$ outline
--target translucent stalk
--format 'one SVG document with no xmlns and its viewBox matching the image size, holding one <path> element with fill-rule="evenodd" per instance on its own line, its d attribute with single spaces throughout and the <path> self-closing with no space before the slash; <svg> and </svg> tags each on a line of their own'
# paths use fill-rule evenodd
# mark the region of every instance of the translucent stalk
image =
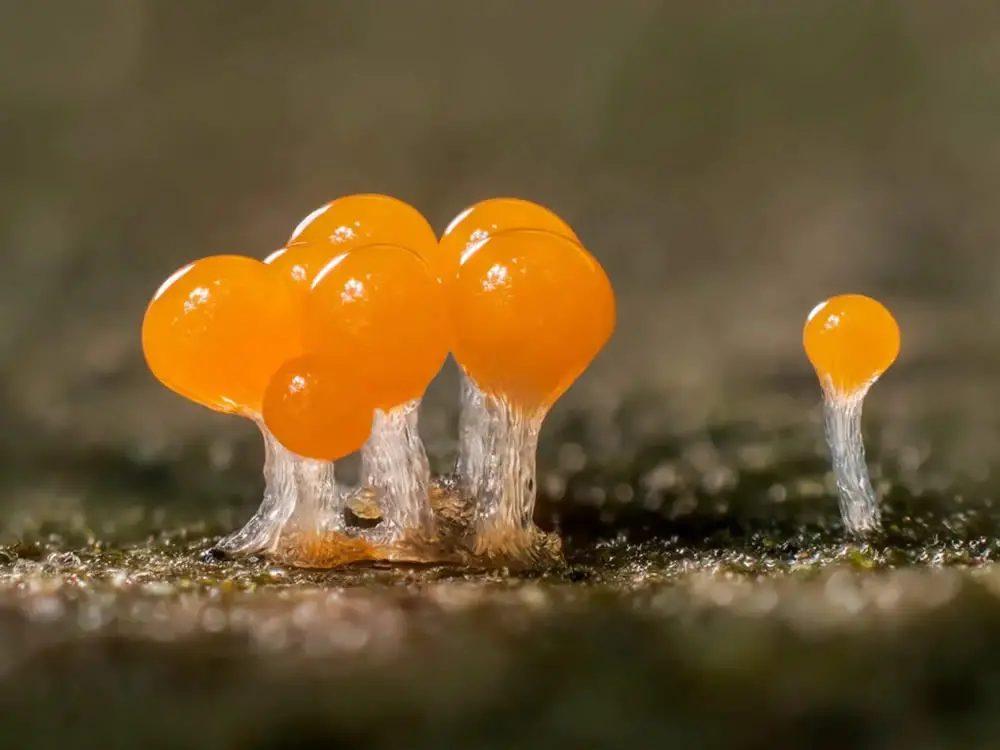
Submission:
<svg viewBox="0 0 1000 750">
<path fill-rule="evenodd" d="M 490 415 L 487 409 L 485 394 L 481 392 L 475 382 L 462 370 L 461 375 L 461 395 L 459 421 L 459 446 L 456 472 L 460 490 L 468 497 L 475 497 L 484 475 L 487 452 L 485 443 L 486 435 L 490 425 Z"/>
<path fill-rule="evenodd" d="M 345 526 L 344 509 L 345 500 L 335 483 L 335 467 L 334 463 L 295 456 L 295 475 L 297 494 L 293 512 L 286 522 L 286 533 L 292 530 L 304 540 L 322 541 L 330 532 L 343 532 Z"/>
<path fill-rule="evenodd" d="M 835 392 L 829 388 L 824 390 L 825 431 L 832 458 L 833 471 L 838 491 L 840 509 L 845 527 L 851 534 L 860 536 L 881 529 L 880 513 L 875 492 L 871 484 L 867 468 L 861 428 L 862 404 L 869 387 L 865 387 L 857 392 L 846 396 Z"/>
<path fill-rule="evenodd" d="M 361 450 L 362 476 L 375 491 L 377 502 L 382 514 L 384 532 L 391 537 L 399 537 L 404 531 L 433 528 L 433 517 L 429 499 L 430 467 L 423 443 L 419 435 L 418 424 L 420 400 L 415 400 L 386 412 L 376 409 L 371 436 Z"/>
<path fill-rule="evenodd" d="M 270 432 L 262 421 L 257 421 L 265 445 L 265 458 L 263 472 L 265 480 L 265 489 L 262 501 L 254 516 L 241 529 L 222 540 L 217 546 L 217 550 L 230 555 L 249 555 L 269 551 L 274 548 L 282 529 L 296 508 L 298 484 L 297 464 L 305 460 L 284 448 Z"/>
<path fill-rule="evenodd" d="M 474 491 L 476 531 L 480 536 L 491 537 L 531 529 L 536 496 L 536 464 L 539 433 L 544 415 L 527 415 L 514 408 L 501 398 L 484 396 L 483 421 L 479 423 L 484 457 L 482 474 Z"/>
</svg>

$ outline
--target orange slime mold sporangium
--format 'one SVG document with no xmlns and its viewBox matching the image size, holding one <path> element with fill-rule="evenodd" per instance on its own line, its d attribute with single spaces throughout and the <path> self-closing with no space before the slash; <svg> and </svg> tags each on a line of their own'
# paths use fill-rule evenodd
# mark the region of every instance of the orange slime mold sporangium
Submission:
<svg viewBox="0 0 1000 750">
<path fill-rule="evenodd" d="M 851 294 L 834 297 L 817 305 L 809 315 L 803 334 L 803 344 L 809 359 L 825 388 L 840 396 L 848 396 L 866 389 L 893 364 L 900 350 L 900 331 L 895 319 L 880 302 L 862 295 Z"/>
<path fill-rule="evenodd" d="M 453 219 L 440 239 L 438 251 L 438 275 L 445 286 L 446 300 L 452 305 L 451 292 L 464 255 L 487 238 L 500 232 L 517 229 L 531 229 L 544 230 L 579 242 L 577 236 L 569 225 L 551 210 L 527 200 L 503 197 L 484 200 L 467 207 Z M 468 495 L 475 494 L 484 474 L 488 454 L 484 446 L 488 439 L 483 425 L 491 424 L 484 395 L 462 370 L 461 376 L 461 396 L 459 420 L 459 446 L 455 472 L 462 490 Z"/>
<path fill-rule="evenodd" d="M 436 252 L 437 238 L 432 227 L 417 209 L 396 198 L 378 194 L 358 194 L 339 198 L 313 211 L 293 231 L 289 243 L 332 243 L 342 250 L 348 250 L 370 244 L 394 244 L 409 248 L 431 263 Z"/>
<path fill-rule="evenodd" d="M 615 323 L 615 301 L 611 285 L 601 266 L 585 249 L 568 237 L 541 230 L 514 230 L 494 234 L 464 253 L 458 275 L 449 283 L 455 328 L 453 353 L 473 385 L 463 397 L 472 400 L 471 432 L 480 434 L 477 453 L 490 458 L 484 461 L 474 457 L 459 465 L 462 485 L 475 499 L 476 554 L 524 562 L 537 552 L 540 536 L 532 521 L 535 498 L 535 466 L 539 429 L 548 410 L 589 365 L 611 336 Z"/>
<path fill-rule="evenodd" d="M 191 263 L 174 273 L 158 290 L 147 308 L 142 327 L 142 345 L 149 368 L 164 385 L 190 400 L 219 411 L 255 418 L 260 414 L 263 396 L 270 378 L 282 363 L 300 353 L 301 347 L 297 332 L 300 320 L 300 303 L 289 283 L 258 260 L 239 256 L 212 256 Z"/>
<path fill-rule="evenodd" d="M 578 238 L 570 226 L 551 210 L 532 202 L 516 198 L 494 198 L 479 202 L 465 209 L 452 220 L 439 241 L 438 262 L 438 273 L 443 280 L 452 280 L 458 272 L 462 255 L 473 245 L 499 232 L 516 229 L 538 229 L 564 236 L 578 243 Z"/>
<path fill-rule="evenodd" d="M 420 398 L 429 383 L 440 369 L 449 351 L 449 327 L 439 285 L 420 256 L 407 248 L 390 244 L 379 244 L 360 248 L 337 256 L 320 271 L 307 298 L 304 328 L 304 343 L 308 352 L 321 355 L 345 370 L 364 370 L 356 396 L 364 403 L 372 403 L 384 411 Z"/>
<path fill-rule="evenodd" d="M 585 370 L 610 337 L 615 325 L 615 302 L 611 285 L 601 266 L 585 249 L 569 238 L 542 230 L 514 230 L 493 235 L 465 256 L 452 288 L 455 316 L 455 340 L 453 351 L 459 363 L 482 390 L 502 398 L 521 412 L 530 413 L 547 410 Z"/>
<path fill-rule="evenodd" d="M 429 499 L 430 467 L 418 430 L 418 405 L 426 388 L 442 366 L 449 352 L 450 332 L 441 287 L 420 254 L 399 245 L 377 244 L 351 250 L 334 258 L 316 276 L 305 303 L 304 342 L 307 351 L 321 356 L 339 370 L 356 372 L 354 394 L 360 403 L 377 407 L 371 436 L 361 451 L 362 477 L 375 491 L 383 514 L 382 535 L 390 544 L 413 532 L 428 534 L 434 527 Z"/>
<path fill-rule="evenodd" d="M 316 356 L 302 356 L 286 362 L 274 375 L 266 391 L 263 406 L 263 419 L 269 430 L 282 445 L 300 456 L 325 461 L 336 461 L 360 449 L 370 436 L 375 405 L 359 399 L 359 384 L 352 379 L 350 371 L 344 371 Z"/>
<path fill-rule="evenodd" d="M 861 429 L 862 405 L 869 388 L 894 362 L 900 350 L 900 333 L 898 325 L 887 309 L 876 300 L 860 295 L 842 295 L 830 299 L 816 306 L 809 315 L 803 331 L 804 347 L 822 385 L 824 394 L 825 431 L 830 451 L 843 522 L 848 532 L 858 535 L 877 530 L 880 526 L 880 513 L 876 495 L 869 478 Z"/>
<path fill-rule="evenodd" d="M 237 256 L 213 256 L 191 263 L 173 274 L 159 289 L 147 309 L 142 328 L 143 349 L 151 371 L 167 387 L 192 400 L 213 409 L 250 418 L 260 427 L 265 443 L 265 494 L 258 512 L 244 527 L 220 542 L 215 549 L 221 554 L 250 554 L 273 551 L 299 501 L 296 473 L 304 459 L 289 453 L 268 431 L 260 418 L 265 392 L 275 372 L 287 361 L 301 354 L 302 297 L 286 278 L 258 260 Z"/>
</svg>

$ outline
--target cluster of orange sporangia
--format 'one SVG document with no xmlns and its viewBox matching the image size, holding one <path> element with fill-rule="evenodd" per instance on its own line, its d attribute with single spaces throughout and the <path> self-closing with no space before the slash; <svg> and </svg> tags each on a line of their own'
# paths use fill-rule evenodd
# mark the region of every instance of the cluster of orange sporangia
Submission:
<svg viewBox="0 0 1000 750">
<path fill-rule="evenodd" d="M 210 256 L 189 264 L 171 275 L 152 298 L 143 323 L 143 347 L 150 369 L 164 385 L 200 405 L 260 421 L 287 449 L 301 456 L 332 461 L 359 449 L 370 435 L 374 410 L 388 411 L 420 398 L 450 352 L 477 386 L 531 415 L 546 411 L 582 373 L 609 338 L 615 325 L 614 292 L 604 271 L 562 219 L 537 204 L 515 199 L 485 200 L 462 212 L 439 240 L 425 218 L 410 205 L 385 195 L 355 195 L 337 199 L 308 215 L 293 232 L 286 245 L 263 260 L 235 255 Z"/>
</svg>

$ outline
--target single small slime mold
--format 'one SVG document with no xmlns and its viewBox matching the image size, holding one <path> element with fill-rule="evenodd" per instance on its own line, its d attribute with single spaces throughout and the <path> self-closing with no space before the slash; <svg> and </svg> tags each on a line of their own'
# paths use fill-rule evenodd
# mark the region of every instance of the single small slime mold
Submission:
<svg viewBox="0 0 1000 750">
<path fill-rule="evenodd" d="M 841 295 L 822 302 L 811 311 L 804 327 L 803 342 L 806 353 L 820 380 L 824 395 L 825 426 L 844 525 L 851 534 L 860 535 L 879 530 L 881 523 L 877 499 L 868 475 L 861 429 L 862 405 L 868 390 L 896 359 L 900 346 L 899 326 L 887 309 L 876 300 L 860 295 Z"/>
<path fill-rule="evenodd" d="M 433 531 L 433 515 L 429 502 L 430 473 L 428 460 L 418 433 L 418 408 L 424 392 L 443 364 L 449 351 L 451 330 L 440 286 L 420 254 L 394 244 L 375 244 L 337 255 L 316 276 L 306 300 L 303 340 L 307 352 L 318 354 L 339 371 L 356 371 L 355 397 L 362 403 L 373 404 L 377 411 L 371 437 L 362 450 L 362 476 L 375 493 L 387 538 L 394 541 L 415 530 Z"/>
<path fill-rule="evenodd" d="M 266 490 L 260 509 L 246 526 L 219 545 L 226 552 L 254 553 L 272 548 L 281 529 L 293 509 L 294 478 L 288 469 L 296 460 L 274 437 L 262 421 L 262 403 L 267 385 L 282 363 L 301 354 L 301 338 L 294 334 L 301 323 L 301 302 L 290 284 L 260 261 L 240 256 L 211 256 L 188 264 L 170 276 L 158 290 L 148 306 L 142 325 L 142 345 L 149 369 L 164 385 L 190 400 L 212 409 L 252 419 L 264 437 Z"/>
<path fill-rule="evenodd" d="M 310 288 L 322 269 L 332 269 L 344 260 L 344 252 L 371 245 L 384 246 L 368 256 L 372 259 L 388 257 L 389 265 L 402 247 L 431 264 L 437 252 L 437 238 L 431 226 L 417 209 L 395 198 L 378 194 L 356 194 L 336 199 L 311 213 L 295 228 L 287 247 L 271 255 L 268 261 Z M 417 412 L 423 390 L 440 367 L 439 362 L 414 397 L 377 410 L 371 438 L 362 450 L 362 470 L 371 487 L 387 490 L 418 479 L 412 472 L 425 473 L 427 458 L 417 435 Z M 406 348 L 411 341 L 405 328 L 385 327 L 387 339 L 384 343 L 376 336 L 354 335 L 342 346 L 335 342 L 345 327 L 336 324 L 324 335 L 313 335 L 311 347 L 339 359 L 343 368 L 366 362 L 366 379 L 382 381 L 371 385 L 371 389 L 382 392 L 382 402 L 394 401 L 392 380 L 404 390 L 411 387 L 413 373 L 401 372 L 419 366 L 420 357 L 409 359 Z M 404 273 L 391 282 L 392 289 L 385 288 L 385 262 L 381 270 L 381 291 L 377 297 L 385 302 L 397 288 L 397 308 L 426 275 L 423 265 L 406 285 L 400 285 L 406 269 L 414 270 L 413 258 L 403 256 Z M 342 310 L 348 313 L 347 327 L 365 321 L 365 315 L 385 309 L 385 305 L 340 307 L 337 303 L 329 308 L 326 324 Z M 419 329 L 422 311 L 418 306 L 413 312 L 412 331 Z M 424 502 L 413 520 L 429 523 Z M 398 524 L 397 513 L 390 513 L 385 528 Z M 323 306 L 314 302 L 327 292 L 320 290 L 314 297 L 313 311 Z M 443 334 L 449 328 L 443 320 L 437 321 L 438 331 Z M 353 259 L 338 273 L 349 273 L 355 266 Z M 312 315 L 309 329 L 315 331 L 319 317 Z M 436 293 L 427 312 L 435 315 Z M 403 516 L 412 515 L 405 507 L 399 510 Z M 331 288 L 331 280 L 323 284 L 323 289 Z M 378 285 L 368 278 L 368 287 Z M 400 344 L 395 351 L 390 340 Z M 387 507 L 396 507 L 387 497 Z M 370 318 L 366 325 L 376 325 Z M 426 490 L 427 482 L 419 482 Z"/>
<path fill-rule="evenodd" d="M 325 566 L 371 556 L 370 549 L 359 555 L 354 542 L 332 531 L 343 529 L 345 491 L 336 484 L 334 461 L 360 448 L 371 431 L 373 407 L 354 398 L 350 371 L 333 371 L 315 358 L 303 357 L 288 361 L 272 377 L 264 398 L 264 436 L 276 444 L 276 450 L 268 450 L 264 468 L 268 484 L 281 490 L 267 493 L 259 510 L 245 527 L 222 542 L 216 550 L 232 555 L 258 552 L 262 543 L 275 556 L 298 565 Z M 301 342 L 301 326 L 306 296 L 317 273 L 349 244 L 290 242 L 264 259 L 263 263 L 292 285 L 298 306 L 296 322 L 285 333 L 290 341 Z M 335 445 L 354 445 L 341 452 Z M 365 438 L 353 444 L 363 429 Z"/>
<path fill-rule="evenodd" d="M 538 204 L 518 198 L 494 198 L 479 202 L 463 210 L 452 220 L 440 239 L 437 257 L 437 269 L 447 295 L 458 272 L 463 254 L 490 236 L 503 231 L 518 229 L 545 230 L 568 238 L 579 244 L 578 237 L 567 223 L 552 211 Z M 492 424 L 486 406 L 486 398 L 463 369 L 461 376 L 461 400 L 459 422 L 459 449 L 456 472 L 461 490 L 470 495 L 475 492 L 482 478 L 487 458 L 487 431 Z"/>
<path fill-rule="evenodd" d="M 306 355 L 289 360 L 275 372 L 266 390 L 263 402 L 263 420 L 270 432 L 289 452 L 284 458 L 285 475 L 290 474 L 294 486 L 293 499 L 281 517 L 280 549 L 272 552 L 287 562 L 314 567 L 324 567 L 344 561 L 377 557 L 377 553 L 367 541 L 349 533 L 345 519 L 345 492 L 336 483 L 335 462 L 360 449 L 370 437 L 375 406 L 358 397 L 359 383 L 350 372 L 317 356 Z"/>
<path fill-rule="evenodd" d="M 461 367 L 484 395 L 487 418 L 484 471 L 473 491 L 476 555 L 516 560 L 535 555 L 539 532 L 532 522 L 536 482 L 535 472 L 538 435 L 548 410 L 585 370 L 611 337 L 615 324 L 615 300 L 611 285 L 599 263 L 576 241 L 555 233 L 534 229 L 498 232 L 465 251 L 449 294 L 453 305 L 455 332 L 453 352 Z"/>
</svg>

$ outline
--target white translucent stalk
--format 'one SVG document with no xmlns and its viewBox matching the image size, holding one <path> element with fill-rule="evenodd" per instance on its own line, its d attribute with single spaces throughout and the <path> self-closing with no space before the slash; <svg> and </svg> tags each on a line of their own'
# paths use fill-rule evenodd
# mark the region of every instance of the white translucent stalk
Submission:
<svg viewBox="0 0 1000 750">
<path fill-rule="evenodd" d="M 263 472 L 265 480 L 265 489 L 262 501 L 254 516 L 238 531 L 225 538 L 216 546 L 217 550 L 230 555 L 237 554 L 247 555 L 270 551 L 274 548 L 281 531 L 295 509 L 297 497 L 298 479 L 297 465 L 304 459 L 284 448 L 261 421 L 256 421 L 264 440 L 265 456 Z"/>
<path fill-rule="evenodd" d="M 420 400 L 416 399 L 386 412 L 376 409 L 371 435 L 361 450 L 361 471 L 366 483 L 375 490 L 377 503 L 382 515 L 382 531 L 391 538 L 397 538 L 407 531 L 432 529 L 433 516 L 429 498 L 430 468 L 424 445 L 419 435 L 418 424 Z"/>
<path fill-rule="evenodd" d="M 881 526 L 880 512 L 876 495 L 869 478 L 861 429 L 862 405 L 871 383 L 854 393 L 846 395 L 837 392 L 828 385 L 824 390 L 825 434 L 831 453 L 834 476 L 838 492 L 840 509 L 844 525 L 849 533 L 859 536 L 879 530 Z"/>
<path fill-rule="evenodd" d="M 265 459 L 264 466 L 265 488 L 263 499 L 254 516 L 238 531 L 224 539 L 215 549 L 228 555 L 248 555 L 273 552 L 278 547 L 282 536 L 294 537 L 298 545 L 309 539 L 321 540 L 327 533 L 344 531 L 344 498 L 335 481 L 335 468 L 333 463 L 303 457 L 288 450 L 272 435 L 262 421 L 257 421 L 265 444 Z"/>
<path fill-rule="evenodd" d="M 462 369 L 460 376 L 461 382 L 461 394 L 459 420 L 459 445 L 456 472 L 460 490 L 468 497 L 474 497 L 483 479 L 487 455 L 486 444 L 486 434 L 490 426 L 490 415 L 486 407 L 486 396 Z"/>
<path fill-rule="evenodd" d="M 544 415 L 526 415 L 500 398 L 483 394 L 483 420 L 479 422 L 484 456 L 481 475 L 474 490 L 476 532 L 487 539 L 527 530 L 532 527 L 536 493 L 536 464 L 539 433 Z"/>
<path fill-rule="evenodd" d="M 343 532 L 345 525 L 344 506 L 346 501 L 335 482 L 335 463 L 296 456 L 294 468 L 297 494 L 293 512 L 287 520 L 285 526 L 286 533 L 293 531 L 303 541 L 310 539 L 321 540 L 330 533 Z"/>
</svg>

